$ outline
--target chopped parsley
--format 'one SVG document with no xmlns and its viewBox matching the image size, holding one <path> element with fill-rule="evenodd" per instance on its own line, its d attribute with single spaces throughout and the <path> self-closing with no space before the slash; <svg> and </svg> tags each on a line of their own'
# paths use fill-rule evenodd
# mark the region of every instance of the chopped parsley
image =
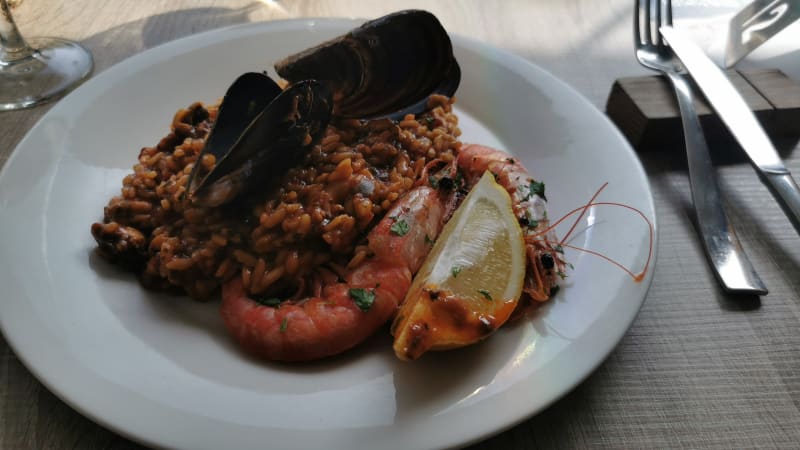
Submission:
<svg viewBox="0 0 800 450">
<path fill-rule="evenodd" d="M 529 187 L 529 196 L 537 195 L 546 201 L 545 190 L 545 184 L 542 182 L 536 182 L 535 180 L 531 180 Z"/>
<path fill-rule="evenodd" d="M 557 270 L 557 274 L 562 280 L 566 278 L 568 276 L 564 272 L 559 270 L 558 272 Z"/>
<path fill-rule="evenodd" d="M 434 244 L 434 240 L 430 238 L 428 234 L 426 234 L 425 237 L 425 243 L 429 245 L 433 245 Z"/>
<path fill-rule="evenodd" d="M 403 236 L 408 233 L 410 228 L 408 224 L 405 220 L 401 219 L 393 223 L 391 227 L 390 226 L 390 231 L 399 236 Z"/>
<path fill-rule="evenodd" d="M 457 188 L 460 188 L 463 184 L 463 176 L 461 171 L 457 171 L 455 176 L 455 180 L 454 181 Z"/>
<path fill-rule="evenodd" d="M 529 187 L 530 189 L 530 193 L 533 195 L 537 195 L 541 197 L 543 198 L 541 199 L 547 200 L 545 194 L 545 184 L 542 182 L 537 182 L 532 180 Z"/>
<path fill-rule="evenodd" d="M 348 294 L 354 301 L 359 308 L 360 309 L 365 312 L 369 311 L 373 304 L 375 299 L 375 289 L 369 290 L 362 288 L 352 288 L 348 290 Z M 376 288 L 378 287 L 376 284 Z"/>
<path fill-rule="evenodd" d="M 489 300 L 493 300 L 488 290 L 483 289 L 479 289 L 477 292 L 481 294 L 485 299 Z"/>
<path fill-rule="evenodd" d="M 283 333 L 287 330 L 288 326 L 288 317 L 284 317 L 280 325 L 280 332 Z"/>
<path fill-rule="evenodd" d="M 457 265 L 453 265 L 455 266 L 451 267 L 451 273 L 453 278 L 456 278 L 461 271 L 463 270 L 463 266 Z"/>
<path fill-rule="evenodd" d="M 432 188 L 433 187 L 434 189 L 438 189 L 439 181 L 435 176 L 431 175 L 428 177 L 428 181 Z"/>
</svg>

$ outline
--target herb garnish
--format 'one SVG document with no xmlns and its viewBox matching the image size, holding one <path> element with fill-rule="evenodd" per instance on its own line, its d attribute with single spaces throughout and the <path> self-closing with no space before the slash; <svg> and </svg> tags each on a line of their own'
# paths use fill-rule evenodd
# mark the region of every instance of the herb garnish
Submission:
<svg viewBox="0 0 800 450">
<path fill-rule="evenodd" d="M 461 271 L 463 270 L 463 266 L 457 265 L 455 265 L 451 267 L 451 273 L 454 279 L 455 278 L 456 278 Z"/>
<path fill-rule="evenodd" d="M 545 194 L 545 184 L 542 182 L 536 182 L 535 180 L 531 180 L 529 187 L 529 196 L 535 195 L 539 196 L 546 201 L 547 201 Z"/>
<path fill-rule="evenodd" d="M 399 236 L 403 236 L 409 232 L 410 228 L 408 224 L 405 220 L 401 219 L 393 223 L 391 227 L 390 226 L 390 231 Z"/>
<path fill-rule="evenodd" d="M 456 171 L 455 179 L 454 180 L 456 188 L 458 188 L 462 187 L 463 183 L 463 175 L 461 171 Z"/>
<path fill-rule="evenodd" d="M 433 245 L 434 244 L 434 240 L 430 238 L 428 234 L 425 234 L 425 243 L 429 245 Z"/>
<path fill-rule="evenodd" d="M 369 311 L 373 304 L 375 299 L 375 289 L 369 290 L 362 288 L 352 288 L 348 290 L 348 294 L 354 301 L 359 308 L 360 309 L 365 312 Z M 376 289 L 378 286 L 376 284 Z"/>
<path fill-rule="evenodd" d="M 287 330 L 288 326 L 288 317 L 284 317 L 280 325 L 280 332 L 283 333 Z"/>
<path fill-rule="evenodd" d="M 483 289 L 479 289 L 477 292 L 484 296 L 487 300 L 493 300 L 488 290 Z"/>
</svg>

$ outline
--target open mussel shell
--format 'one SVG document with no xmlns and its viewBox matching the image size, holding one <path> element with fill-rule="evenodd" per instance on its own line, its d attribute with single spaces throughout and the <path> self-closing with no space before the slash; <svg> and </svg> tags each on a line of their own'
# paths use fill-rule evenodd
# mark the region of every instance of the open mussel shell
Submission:
<svg viewBox="0 0 800 450">
<path fill-rule="evenodd" d="M 433 14 L 420 10 L 408 10 L 395 13 L 370 21 L 342 36 L 282 60 L 274 66 L 280 76 L 291 82 L 309 79 L 324 80 L 330 83 L 335 97 L 334 113 L 337 117 L 369 119 L 387 117 L 398 120 L 408 113 L 424 112 L 428 96 L 437 93 L 452 97 L 460 83 L 460 69 L 452 51 L 451 41 L 443 27 Z"/>
<path fill-rule="evenodd" d="M 259 188 L 267 187 L 290 168 L 300 162 L 322 136 L 330 120 L 333 102 L 331 93 L 325 84 L 310 80 L 297 83 L 282 91 L 266 105 L 261 107 L 262 102 L 234 89 L 247 89 L 247 83 L 231 86 L 222 105 L 228 107 L 227 111 L 235 111 L 244 119 L 254 116 L 243 126 L 233 118 L 224 117 L 225 112 L 221 106 L 217 123 L 212 131 L 206 146 L 198 157 L 198 167 L 205 153 L 212 153 L 216 158 L 216 165 L 203 177 L 190 178 L 188 190 L 189 199 L 198 206 L 215 207 L 229 202 L 240 195 Z"/>
<path fill-rule="evenodd" d="M 269 77 L 262 73 L 249 72 L 238 77 L 228 89 L 220 106 L 215 124 L 207 139 L 205 148 L 218 159 L 223 156 L 234 144 L 253 120 L 262 112 L 270 102 L 282 92 L 281 87 Z"/>
<path fill-rule="evenodd" d="M 202 173 L 204 167 L 200 163 L 204 155 L 209 154 L 213 155 L 217 161 L 221 160 L 231 149 L 251 123 L 282 90 L 271 78 L 262 73 L 249 72 L 238 77 L 229 87 L 220 105 L 215 123 L 207 138 L 203 149 L 189 177 L 187 185 L 187 192 L 191 195 L 196 194 L 201 185 L 206 181 L 207 173 Z"/>
</svg>

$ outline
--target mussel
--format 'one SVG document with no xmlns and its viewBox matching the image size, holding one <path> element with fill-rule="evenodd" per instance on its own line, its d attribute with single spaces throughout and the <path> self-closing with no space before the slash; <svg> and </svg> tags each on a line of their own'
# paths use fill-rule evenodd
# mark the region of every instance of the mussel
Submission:
<svg viewBox="0 0 800 450">
<path fill-rule="evenodd" d="M 460 81 L 460 68 L 453 54 L 450 39 L 439 21 L 428 11 L 408 10 L 391 14 L 368 22 L 344 35 L 278 62 L 275 67 L 279 75 L 291 83 L 283 92 L 267 75 L 250 72 L 239 77 L 227 91 L 219 110 L 216 122 L 189 178 L 187 193 L 193 203 L 203 206 L 219 206 L 254 188 L 262 187 L 300 161 L 321 137 L 332 117 L 366 119 L 387 118 L 397 120 L 409 113 L 419 113 L 426 109 L 428 97 L 433 94 L 454 95 Z M 216 164 L 208 173 L 203 173 L 202 157 L 206 154 L 214 155 Z"/>
<path fill-rule="evenodd" d="M 284 59 L 275 64 L 276 73 L 290 82 L 311 79 L 328 81 L 334 94 L 334 116 L 346 118 L 372 119 L 386 117 L 400 120 L 406 113 L 418 113 L 424 111 L 428 97 L 435 93 L 452 96 L 460 83 L 460 68 L 453 54 L 451 42 L 445 30 L 433 14 L 420 10 L 405 10 L 370 21 L 342 36 Z"/>
<path fill-rule="evenodd" d="M 323 134 L 331 118 L 332 94 L 325 84 L 312 80 L 302 81 L 283 90 L 266 75 L 258 73 L 246 73 L 238 78 L 229 88 L 220 106 L 216 122 L 190 175 L 187 188 L 188 197 L 194 204 L 211 207 L 218 206 L 231 201 L 239 195 L 258 187 L 268 185 L 275 174 L 280 174 L 298 163 Z M 207 174 L 202 174 L 202 159 L 205 154 L 212 154 L 216 160 L 215 166 Z"/>
</svg>

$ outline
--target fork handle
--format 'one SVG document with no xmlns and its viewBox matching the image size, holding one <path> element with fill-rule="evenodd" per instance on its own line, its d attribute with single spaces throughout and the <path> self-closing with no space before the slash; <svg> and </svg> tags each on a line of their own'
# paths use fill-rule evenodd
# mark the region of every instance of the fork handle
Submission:
<svg viewBox="0 0 800 450">
<path fill-rule="evenodd" d="M 715 270 L 715 274 L 725 290 L 731 292 L 763 295 L 767 294 L 767 289 L 744 252 L 723 208 L 720 190 L 701 125 L 694 106 L 691 87 L 684 76 L 677 73 L 666 73 L 675 91 L 680 112 L 685 138 L 691 192 L 696 214 L 696 220 L 706 252 Z"/>
</svg>

